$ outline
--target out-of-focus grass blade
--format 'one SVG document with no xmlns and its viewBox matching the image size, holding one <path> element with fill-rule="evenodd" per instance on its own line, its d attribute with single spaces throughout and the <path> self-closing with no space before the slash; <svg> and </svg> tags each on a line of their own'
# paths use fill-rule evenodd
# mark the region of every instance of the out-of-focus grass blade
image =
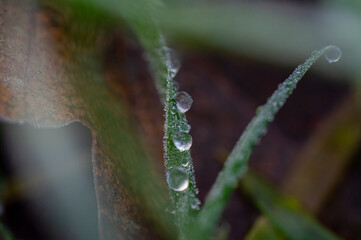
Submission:
<svg viewBox="0 0 361 240">
<path fill-rule="evenodd" d="M 247 240 L 262 240 L 266 239 L 269 240 L 284 240 L 285 238 L 282 233 L 278 231 L 269 223 L 268 219 L 261 217 L 256 222 L 256 226 L 258 227 L 252 227 L 251 231 L 249 232 L 245 238 Z"/>
<path fill-rule="evenodd" d="M 357 0 L 346 0 L 342 1 L 330 0 L 323 0 L 323 3 L 326 5 L 334 6 L 340 8 L 347 8 L 353 11 L 360 12 L 361 10 L 361 2 Z"/>
<path fill-rule="evenodd" d="M 241 183 L 243 188 L 245 189 L 255 202 L 259 209 L 269 218 L 276 228 L 283 232 L 287 238 L 294 240 L 334 240 L 341 239 L 323 227 L 294 201 L 280 196 L 274 190 L 264 182 L 263 182 L 254 175 L 248 172 Z"/>
<path fill-rule="evenodd" d="M 317 213 L 327 199 L 330 194 L 340 181 L 351 160 L 353 155 L 358 148 L 361 137 L 361 110 L 358 96 L 352 95 L 344 100 L 323 122 L 301 150 L 290 170 L 288 172 L 282 187 L 282 192 L 296 199 L 313 214 Z M 273 228 L 269 221 L 262 216 L 256 221 L 247 237 L 247 240 L 261 240 L 265 238 L 257 233 L 271 231 Z M 323 167 L 327 165 L 327 168 Z"/>
<path fill-rule="evenodd" d="M 0 239 L 7 240 L 15 240 L 15 238 L 7 228 L 1 221 L 0 224 Z"/>
<path fill-rule="evenodd" d="M 263 2 L 259 4 L 253 3 L 213 4 L 207 3 L 205 4 L 184 4 L 172 5 L 162 13 L 163 18 L 160 24 L 169 38 L 175 40 L 203 46 L 204 45 L 254 58 L 274 64 L 279 63 L 287 65 L 294 64 L 301 60 L 310 49 L 316 49 L 329 44 L 337 45 L 343 50 L 345 57 L 342 64 L 338 64 L 334 69 L 330 69 L 323 65 L 316 67 L 326 74 L 333 75 L 347 75 L 358 73 L 361 60 L 361 49 L 359 44 L 361 37 L 361 16 L 345 9 L 320 7 L 314 8 L 302 6 L 268 3 Z"/>
<path fill-rule="evenodd" d="M 284 82 L 280 84 L 278 88 L 268 100 L 264 106 L 258 108 L 256 115 L 249 124 L 236 144 L 226 161 L 222 170 L 218 176 L 216 181 L 206 199 L 206 201 L 200 213 L 198 214 L 196 224 L 194 224 L 191 233 L 191 239 L 208 239 L 214 230 L 214 228 L 222 212 L 226 205 L 231 194 L 236 187 L 240 179 L 247 170 L 247 163 L 253 148 L 266 132 L 268 124 L 273 120 L 275 115 L 284 104 L 287 99 L 296 87 L 298 82 L 317 59 L 325 53 L 329 48 L 329 46 L 318 51 L 314 51 L 311 57 L 307 59 L 304 63 L 298 66 L 294 71 Z"/>
</svg>

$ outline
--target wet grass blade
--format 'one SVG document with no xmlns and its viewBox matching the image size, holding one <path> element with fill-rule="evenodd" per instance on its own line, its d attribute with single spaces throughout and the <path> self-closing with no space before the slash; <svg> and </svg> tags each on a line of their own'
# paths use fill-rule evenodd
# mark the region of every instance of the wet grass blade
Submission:
<svg viewBox="0 0 361 240">
<path fill-rule="evenodd" d="M 318 51 L 314 51 L 312 55 L 302 64 L 297 67 L 294 71 L 284 82 L 280 84 L 278 88 L 268 100 L 266 104 L 258 109 L 256 115 L 249 124 L 234 147 L 216 181 L 206 199 L 206 201 L 198 216 L 193 228 L 189 233 L 191 239 L 208 239 L 214 230 L 215 226 L 233 191 L 236 187 L 238 182 L 247 170 L 247 163 L 250 155 L 254 147 L 260 139 L 266 132 L 268 124 L 272 121 L 275 115 L 284 104 L 287 99 L 295 88 L 298 82 L 317 59 L 321 56 L 328 50 L 329 46 Z"/>
<path fill-rule="evenodd" d="M 287 239 L 296 240 L 308 240 L 312 239 L 323 240 L 334 240 L 341 239 L 326 229 L 313 218 L 293 200 L 282 197 L 276 193 L 273 189 L 254 175 L 248 172 L 241 183 L 242 187 L 251 197 L 262 212 L 266 215 L 273 225 L 275 227 L 285 235 Z"/>
<path fill-rule="evenodd" d="M 194 218 L 198 211 L 200 202 L 197 197 L 198 190 L 196 186 L 194 171 L 190 150 L 182 151 L 178 150 L 173 141 L 174 136 L 184 130 L 189 128 L 185 114 L 179 111 L 176 104 L 175 97 L 177 90 L 174 85 L 173 78 L 177 71 L 174 67 L 170 54 L 170 50 L 166 46 L 160 31 L 154 39 L 150 39 L 138 29 L 137 31 L 138 37 L 143 44 L 143 46 L 148 56 L 149 63 L 153 71 L 155 79 L 161 94 L 164 104 L 165 116 L 164 133 L 164 153 L 167 176 L 173 168 L 183 168 L 187 174 L 189 185 L 184 191 L 176 191 L 170 188 L 170 195 L 173 205 L 170 211 L 175 214 L 176 224 L 178 226 L 179 232 L 182 235 L 189 224 L 193 222 Z M 151 26 L 156 29 L 158 28 L 155 24 Z M 153 45 L 148 43 L 153 42 Z"/>
<path fill-rule="evenodd" d="M 175 97 L 177 90 L 174 85 L 173 78 L 178 70 L 175 66 L 170 54 L 171 50 L 167 47 L 164 39 L 155 22 L 155 18 L 143 19 L 143 25 L 128 19 L 144 49 L 147 55 L 153 74 L 164 104 L 165 115 L 164 132 L 164 152 L 166 173 L 168 177 L 172 169 L 177 168 L 182 168 L 186 172 L 189 184 L 185 190 L 181 191 L 176 191 L 170 187 L 170 197 L 173 205 L 170 210 L 174 215 L 181 239 L 186 229 L 193 221 L 195 216 L 198 211 L 200 202 L 197 197 L 198 190 L 196 186 L 194 171 L 190 150 L 182 151 L 178 150 L 174 143 L 173 139 L 176 135 L 189 127 L 185 114 L 179 111 L 176 104 Z M 151 17 L 155 14 L 149 14 Z"/>
</svg>

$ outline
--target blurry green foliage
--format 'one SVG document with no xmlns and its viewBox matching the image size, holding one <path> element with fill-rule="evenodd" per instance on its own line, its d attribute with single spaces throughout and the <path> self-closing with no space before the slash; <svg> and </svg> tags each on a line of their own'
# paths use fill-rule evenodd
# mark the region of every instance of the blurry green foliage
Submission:
<svg viewBox="0 0 361 240">
<path fill-rule="evenodd" d="M 252 198 L 260 210 L 269 218 L 273 225 L 289 239 L 295 240 L 316 239 L 321 240 L 325 239 L 332 240 L 337 240 L 339 238 L 324 228 L 303 209 L 295 200 L 282 197 L 268 185 L 253 174 L 249 172 L 245 176 L 241 183 L 241 185 Z M 253 238 L 249 237 L 248 239 L 261 239 L 263 238 Z M 267 228 L 262 230 L 270 231 Z M 256 236 L 260 237 L 260 235 Z"/>
</svg>

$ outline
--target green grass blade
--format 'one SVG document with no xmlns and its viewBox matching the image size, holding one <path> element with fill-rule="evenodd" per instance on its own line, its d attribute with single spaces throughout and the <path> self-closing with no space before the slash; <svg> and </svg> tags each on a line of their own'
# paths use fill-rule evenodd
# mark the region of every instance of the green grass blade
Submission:
<svg viewBox="0 0 361 240">
<path fill-rule="evenodd" d="M 352 155 L 357 151 L 361 138 L 361 109 L 359 105 L 359 98 L 354 95 L 348 97 L 334 110 L 328 116 L 312 135 L 312 137 L 305 143 L 285 177 L 281 188 L 283 193 L 295 199 L 303 205 L 312 214 L 317 213 L 344 174 L 345 170 L 352 159 Z M 257 233 L 264 232 L 274 229 L 269 220 L 262 215 L 253 225 L 251 230 L 246 239 L 250 240 L 265 239 Z M 314 183 L 322 178 L 323 186 Z M 329 167 L 324 168 L 325 164 Z M 332 148 L 332 152 L 328 151 Z"/>
<path fill-rule="evenodd" d="M 14 236 L 11 233 L 5 226 L 1 221 L 0 223 L 0 239 L 9 240 L 15 240 Z"/>
<path fill-rule="evenodd" d="M 154 19 L 148 19 L 148 26 L 144 28 L 143 24 L 133 25 L 135 31 L 147 54 L 150 65 L 153 71 L 156 82 L 161 94 L 165 106 L 164 143 L 164 154 L 166 171 L 168 175 L 170 170 L 177 167 L 181 167 L 187 172 L 189 184 L 188 188 L 183 191 L 175 191 L 170 188 L 170 195 L 173 205 L 170 211 L 175 214 L 176 224 L 178 227 L 181 239 L 187 225 L 193 222 L 195 216 L 198 211 L 200 202 L 197 197 L 198 190 L 196 186 L 194 171 L 191 155 L 189 150 L 180 152 L 175 146 L 172 139 L 175 134 L 179 133 L 183 129 L 188 127 L 186 116 L 178 110 L 175 99 L 174 99 L 177 92 L 173 80 L 173 74 L 174 70 L 172 66 L 172 61 L 169 50 L 166 46 L 165 41 L 159 30 L 157 25 Z M 184 162 L 188 163 L 187 166 L 183 166 Z"/>
<path fill-rule="evenodd" d="M 190 239 L 208 239 L 214 228 L 222 212 L 226 205 L 231 194 L 236 187 L 240 179 L 247 170 L 247 162 L 254 146 L 266 132 L 267 126 L 273 119 L 275 115 L 285 102 L 295 88 L 298 82 L 317 59 L 325 53 L 329 47 L 326 47 L 318 51 L 314 51 L 312 55 L 303 64 L 299 65 L 289 77 L 282 83 L 278 87 L 278 88 L 268 100 L 266 104 L 258 109 L 256 115 L 249 124 L 239 139 L 225 163 L 224 167 L 218 176 L 216 181 L 207 197 L 206 201 L 198 216 L 192 232 L 190 231 Z"/>
<path fill-rule="evenodd" d="M 176 223 L 181 234 L 183 234 L 187 225 L 193 222 L 195 216 L 198 211 L 200 202 L 197 197 L 198 190 L 196 186 L 194 171 L 191 155 L 189 150 L 181 152 L 175 146 L 173 142 L 173 136 L 188 126 L 187 120 L 185 114 L 179 111 L 176 104 L 175 97 L 177 91 L 174 85 L 172 74 L 173 71 L 169 51 L 164 42 L 162 35 L 158 31 L 158 37 L 154 39 L 150 39 L 143 35 L 142 31 L 137 30 L 137 34 L 145 49 L 159 89 L 163 97 L 163 101 L 165 106 L 165 110 L 164 139 L 164 150 L 165 164 L 167 175 L 171 169 L 178 167 L 184 168 L 188 175 L 189 185 L 187 189 L 180 192 L 170 189 L 170 196 L 173 204 L 171 212 L 175 214 Z M 184 162 L 188 162 L 187 166 L 183 166 Z M 148 43 L 153 42 L 153 46 Z M 153 28 L 157 27 L 155 24 Z"/>
<path fill-rule="evenodd" d="M 339 6 L 332 8 L 307 6 L 296 4 L 279 4 L 269 1 L 260 3 L 253 1 L 249 3 L 240 1 L 228 3 L 214 1 L 203 3 L 185 4 L 180 1 L 174 1 L 178 4 L 172 5 L 166 11 L 162 12 L 163 18 L 160 24 L 168 38 L 174 41 L 185 43 L 193 46 L 197 49 L 204 49 L 204 46 L 218 49 L 222 52 L 226 51 L 232 54 L 237 54 L 273 64 L 280 64 L 291 66 L 301 61 L 310 49 L 320 48 L 327 45 L 329 41 L 343 49 L 344 53 L 348 56 L 339 64 L 331 69 L 321 64 L 314 69 L 329 77 L 342 76 L 352 76 L 359 74 L 359 64 L 361 60 L 361 50 L 358 39 L 361 39 L 361 15 L 354 11 L 350 11 Z M 342 5 L 345 1 L 337 1 Z"/>
<path fill-rule="evenodd" d="M 262 217 L 257 220 L 253 226 L 250 232 L 248 232 L 245 238 L 245 240 L 265 240 L 263 239 L 272 240 L 285 240 L 285 237 L 272 226 L 266 218 Z"/>
<path fill-rule="evenodd" d="M 248 172 L 241 183 L 243 188 L 245 189 L 255 202 L 259 209 L 269 218 L 273 225 L 275 227 L 283 233 L 288 239 L 295 240 L 335 240 L 340 239 L 321 225 L 314 219 L 294 201 L 280 196 L 269 186 L 254 175 Z"/>
</svg>

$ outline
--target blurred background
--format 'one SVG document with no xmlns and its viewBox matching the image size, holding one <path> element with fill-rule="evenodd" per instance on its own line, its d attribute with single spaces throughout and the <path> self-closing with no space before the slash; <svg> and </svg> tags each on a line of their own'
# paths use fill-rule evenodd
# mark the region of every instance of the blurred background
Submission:
<svg viewBox="0 0 361 240">
<path fill-rule="evenodd" d="M 175 80 L 179 85 L 179 90 L 188 92 L 194 99 L 193 107 L 186 114 L 191 127 L 190 133 L 193 137 L 192 154 L 200 200 L 203 202 L 225 160 L 248 123 L 254 115 L 258 106 L 262 105 L 282 81 L 315 50 L 331 44 L 341 48 L 343 55 L 338 63 L 329 64 L 326 60 L 320 59 L 305 76 L 295 91 L 270 125 L 267 133 L 252 154 L 250 162 L 251 168 L 280 190 L 295 197 L 316 216 L 321 223 L 344 239 L 358 239 L 361 234 L 361 161 L 361 120 L 361 110 L 359 94 L 361 47 L 361 2 L 354 0 L 340 1 L 324 0 L 294 1 L 290 0 L 256 1 L 173 1 L 168 1 L 158 21 L 170 46 L 178 53 L 181 66 Z M 2 221 L 18 239 L 98 239 L 97 221 L 97 207 L 92 167 L 92 136 L 90 130 L 78 121 L 58 128 L 36 128 L 27 124 L 17 124 L 3 120 L 0 127 L 1 141 L 0 165 L 1 189 L 0 212 Z M 102 84 L 125 106 L 125 110 L 136 132 L 161 169 L 163 165 L 163 108 L 142 50 L 134 34 L 121 22 L 121 27 L 106 29 L 106 39 L 102 42 L 99 57 L 99 66 L 104 76 Z M 243 239 L 250 230 L 260 213 L 244 193 L 236 190 L 223 215 L 221 225 L 228 233 L 227 239 Z"/>
</svg>

